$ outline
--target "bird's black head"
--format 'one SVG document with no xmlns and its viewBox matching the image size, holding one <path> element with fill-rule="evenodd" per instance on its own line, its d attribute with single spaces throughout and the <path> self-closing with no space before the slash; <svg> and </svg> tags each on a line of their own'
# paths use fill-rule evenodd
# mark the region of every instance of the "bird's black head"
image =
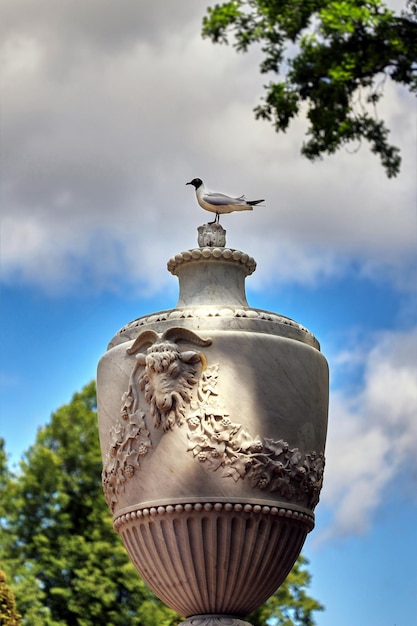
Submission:
<svg viewBox="0 0 417 626">
<path fill-rule="evenodd" d="M 193 185 L 197 190 L 203 183 L 203 181 L 199 178 L 195 178 L 190 181 L 191 182 L 186 183 L 186 185 Z"/>
</svg>

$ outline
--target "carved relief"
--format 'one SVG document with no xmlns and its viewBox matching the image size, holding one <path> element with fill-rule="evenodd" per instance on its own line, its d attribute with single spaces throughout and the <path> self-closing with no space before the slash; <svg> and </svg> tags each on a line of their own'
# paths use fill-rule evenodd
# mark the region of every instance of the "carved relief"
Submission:
<svg viewBox="0 0 417 626">
<path fill-rule="evenodd" d="M 313 336 L 311 332 L 300 324 L 289 318 L 270 312 L 257 309 L 228 306 L 212 305 L 201 310 L 201 307 L 185 307 L 181 309 L 173 309 L 160 312 L 149 316 L 145 316 L 131 322 L 118 331 L 118 332 L 110 343 L 110 347 L 116 345 L 122 341 L 128 341 L 136 331 L 137 328 L 162 321 L 208 317 L 231 318 L 240 318 L 272 323 L 287 326 L 302 334 L 304 340 L 315 347 L 319 347 L 317 339 Z"/>
<path fill-rule="evenodd" d="M 134 475 L 135 471 L 141 469 L 141 460 L 152 446 L 149 432 L 146 427 L 145 414 L 139 407 L 139 389 L 143 392 L 144 398 L 149 405 L 155 428 L 162 427 L 166 431 L 177 425 L 181 426 L 192 398 L 192 389 L 198 383 L 197 366 L 199 362 L 204 369 L 206 361 L 203 353 L 193 350 L 181 351 L 176 342 L 182 339 L 202 347 L 212 344 L 210 339 L 205 340 L 189 330 L 180 328 L 171 328 L 161 335 L 151 331 L 146 331 L 140 334 L 131 347 L 127 350 L 128 354 L 136 354 L 136 362 L 130 376 L 128 391 L 123 395 L 121 414 L 118 424 L 110 430 L 110 446 L 104 462 L 102 478 L 104 492 L 109 506 L 113 510 L 118 498 L 119 493 L 124 491 L 126 480 Z"/>
<path fill-rule="evenodd" d="M 184 421 L 186 412 L 192 398 L 192 390 L 198 381 L 197 369 L 196 364 L 201 363 L 205 366 L 205 357 L 201 352 L 193 350 L 181 351 L 176 342 L 180 340 L 185 340 L 200 346 L 207 346 L 211 344 L 211 339 L 203 339 L 191 331 L 183 328 L 170 328 L 160 336 L 152 331 L 146 331 L 137 338 L 131 348 L 126 351 L 130 354 L 136 354 L 136 359 L 138 364 L 145 367 L 138 380 L 139 387 L 144 393 L 144 398 L 149 405 L 155 428 L 162 426 L 165 431 L 172 429 L 175 424 L 181 426 Z M 146 354 L 140 351 L 149 345 Z"/>
<path fill-rule="evenodd" d="M 187 420 L 189 431 L 188 435 L 189 443 L 188 449 L 209 470 L 214 471 L 221 470 L 223 477 L 232 477 L 236 482 L 240 479 L 249 479 L 252 487 L 279 493 L 286 499 L 296 498 L 300 500 L 307 496 L 308 505 L 313 508 L 318 502 L 322 483 L 325 461 L 323 453 L 304 454 L 297 448 L 291 448 L 285 440 L 261 439 L 258 435 L 254 436 L 240 424 L 232 421 L 229 415 L 218 402 L 216 388 L 218 372 L 218 364 L 202 373 L 198 397 L 199 404 Z"/>
<path fill-rule="evenodd" d="M 139 407 L 140 390 L 144 399 L 149 406 L 154 428 L 167 431 L 187 423 L 189 444 L 187 450 L 210 471 L 220 471 L 223 477 L 232 478 L 236 482 L 242 479 L 249 480 L 252 487 L 271 492 L 277 492 L 286 499 L 306 499 L 309 506 L 314 508 L 318 501 L 321 488 L 325 461 L 322 453 L 313 452 L 305 454 L 282 439 L 277 440 L 255 436 L 239 423 L 232 420 L 218 398 L 217 385 L 219 365 L 215 364 L 207 367 L 204 353 L 194 350 L 181 351 L 176 342 L 183 340 L 201 346 L 211 345 L 211 339 L 203 339 L 191 331 L 181 328 L 171 328 L 160 335 L 152 331 L 145 331 L 139 335 L 127 352 L 136 355 L 136 361 L 130 377 L 128 390 L 122 398 L 122 408 L 119 423 L 111 430 L 109 451 L 105 460 L 103 474 L 103 486 L 109 506 L 113 509 L 118 499 L 118 494 L 124 490 L 126 480 L 141 468 L 141 460 L 152 446 L 150 434 L 146 427 L 145 414 Z"/>
<path fill-rule="evenodd" d="M 223 247 L 212 247 L 212 242 L 206 244 L 206 247 L 195 248 L 176 255 L 169 260 L 167 266 L 168 270 L 175 276 L 179 266 L 187 262 L 191 259 L 195 262 L 203 262 L 209 259 L 212 261 L 227 261 L 245 266 L 247 276 L 251 275 L 256 269 L 256 263 L 254 259 L 247 254 L 241 251 Z M 199 237 L 202 237 L 200 232 Z M 221 243 L 223 243 L 221 238 Z"/>
<path fill-rule="evenodd" d="M 128 391 L 122 395 L 122 407 L 118 423 L 110 430 L 110 444 L 108 452 L 104 460 L 102 476 L 103 489 L 109 507 L 113 510 L 118 498 L 118 494 L 124 491 L 126 480 L 132 477 L 141 466 L 141 458 L 145 456 L 152 445 L 149 432 L 146 427 L 145 418 L 145 413 L 138 408 L 139 399 L 136 381 L 139 364 L 137 360 L 130 376 Z"/>
</svg>

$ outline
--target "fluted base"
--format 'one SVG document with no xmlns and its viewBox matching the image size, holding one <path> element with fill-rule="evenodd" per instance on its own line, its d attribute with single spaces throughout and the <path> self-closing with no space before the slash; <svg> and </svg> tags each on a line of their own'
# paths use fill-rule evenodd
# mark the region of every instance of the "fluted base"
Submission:
<svg viewBox="0 0 417 626">
<path fill-rule="evenodd" d="M 292 509 L 246 504 L 205 503 L 164 506 L 133 510 L 115 520 L 115 525 L 135 566 L 143 579 L 162 601 L 181 615 L 192 616 L 189 626 L 200 626 L 199 619 L 221 620 L 200 623 L 215 626 L 231 626 L 239 623 L 234 616 L 245 617 L 267 600 L 285 579 L 296 559 L 313 522 L 310 516 Z"/>
<path fill-rule="evenodd" d="M 250 626 L 252 625 L 248 622 L 240 619 L 236 617 L 225 615 L 210 614 L 208 615 L 199 615 L 190 617 L 184 622 L 182 622 L 180 626 Z"/>
</svg>

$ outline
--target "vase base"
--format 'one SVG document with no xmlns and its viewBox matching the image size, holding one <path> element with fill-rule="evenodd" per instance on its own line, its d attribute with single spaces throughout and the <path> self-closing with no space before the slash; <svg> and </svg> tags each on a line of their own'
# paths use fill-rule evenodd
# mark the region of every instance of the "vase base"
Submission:
<svg viewBox="0 0 417 626">
<path fill-rule="evenodd" d="M 252 626 L 250 623 L 237 617 L 232 616 L 228 615 L 210 614 L 204 615 L 197 615 L 188 617 L 185 621 L 180 624 L 180 626 Z"/>
</svg>

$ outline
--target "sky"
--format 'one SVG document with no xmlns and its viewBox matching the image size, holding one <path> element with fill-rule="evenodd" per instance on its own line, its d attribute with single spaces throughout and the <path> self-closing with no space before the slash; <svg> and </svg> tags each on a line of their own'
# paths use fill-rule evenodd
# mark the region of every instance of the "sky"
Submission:
<svg viewBox="0 0 417 626">
<path fill-rule="evenodd" d="M 193 188 L 184 183 L 199 176 L 211 190 L 266 199 L 265 206 L 221 217 L 229 246 L 254 256 L 258 270 L 245 282 L 249 305 L 288 316 L 307 327 L 317 337 L 330 366 L 331 384 L 325 482 L 316 514 L 316 528 L 308 537 L 304 550 L 313 579 L 309 592 L 327 608 L 315 616 L 318 626 L 409 626 L 417 618 L 417 320 L 416 115 L 415 98 L 404 88 L 387 82 L 376 114 L 387 121 L 391 142 L 402 150 L 402 169 L 397 179 L 387 179 L 379 161 L 363 143 L 312 164 L 299 154 L 307 124 L 302 115 L 285 134 L 277 134 L 267 122 L 254 120 L 253 109 L 261 100 L 268 77 L 259 74 L 260 51 L 237 55 L 232 46 L 217 46 L 201 38 L 201 23 L 208 0 L 118 0 L 61 0 L 3 0 L 0 9 L 1 108 L 0 113 L 1 206 L 0 433 L 5 439 L 11 465 L 16 465 L 50 415 L 95 376 L 97 363 L 116 331 L 137 317 L 177 305 L 178 281 L 165 268 L 170 256 L 197 246 L 197 227 L 212 218 L 197 205 Z M 391 2 L 399 11 L 406 2 Z"/>
</svg>

